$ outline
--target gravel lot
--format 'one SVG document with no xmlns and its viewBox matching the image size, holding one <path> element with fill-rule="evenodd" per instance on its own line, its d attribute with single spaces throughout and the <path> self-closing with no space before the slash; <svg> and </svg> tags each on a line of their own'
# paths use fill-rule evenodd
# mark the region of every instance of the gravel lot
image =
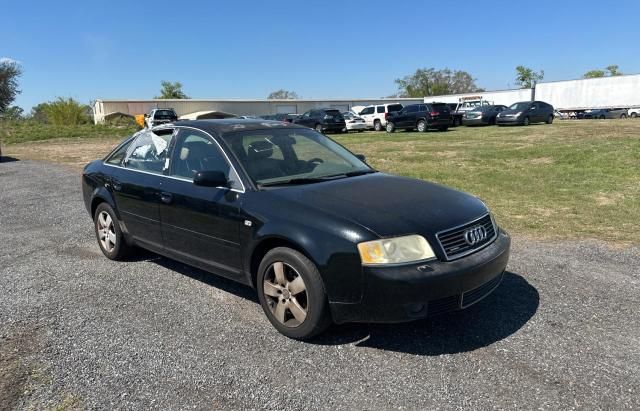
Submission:
<svg viewBox="0 0 640 411">
<path fill-rule="evenodd" d="M 78 173 L 59 166 L 35 162 L 17 161 L 0 164 L 0 409 L 149 408 L 174 409 L 246 408 L 286 409 L 571 408 L 639 409 L 640 403 L 640 250 L 590 242 L 540 243 L 515 236 L 513 254 L 505 280 L 492 296 L 466 311 L 404 325 L 348 325 L 332 328 L 328 334 L 308 344 L 281 337 L 267 322 L 252 290 L 147 252 L 125 263 L 113 263 L 101 255 L 92 232 L 92 224 L 82 204 Z"/>
</svg>

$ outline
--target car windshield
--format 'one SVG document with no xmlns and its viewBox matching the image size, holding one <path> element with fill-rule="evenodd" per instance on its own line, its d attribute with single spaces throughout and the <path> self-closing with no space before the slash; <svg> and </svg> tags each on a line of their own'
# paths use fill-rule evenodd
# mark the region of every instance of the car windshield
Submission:
<svg viewBox="0 0 640 411">
<path fill-rule="evenodd" d="M 327 137 L 310 129 L 278 129 L 243 131 L 228 134 L 223 137 L 253 181 L 260 186 L 309 183 L 373 172 L 373 170 L 343 147 Z"/>
<path fill-rule="evenodd" d="M 157 110 L 155 114 L 155 119 L 170 119 L 168 120 L 175 118 L 176 116 L 174 112 L 170 110 Z"/>
<path fill-rule="evenodd" d="M 518 102 L 520 103 L 515 103 L 509 107 L 510 110 L 514 110 L 519 111 L 527 109 L 529 107 L 530 103 L 526 102 Z"/>
</svg>

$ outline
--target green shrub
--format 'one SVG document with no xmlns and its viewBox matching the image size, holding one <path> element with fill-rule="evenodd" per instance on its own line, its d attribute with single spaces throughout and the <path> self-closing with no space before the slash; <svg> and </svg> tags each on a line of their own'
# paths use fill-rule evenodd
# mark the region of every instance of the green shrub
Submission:
<svg viewBox="0 0 640 411">
<path fill-rule="evenodd" d="M 88 110 L 87 106 L 81 104 L 72 98 L 66 98 L 58 97 L 55 101 L 47 104 L 44 109 L 49 123 L 55 125 L 76 125 L 89 123 L 90 119 L 87 114 Z"/>
</svg>

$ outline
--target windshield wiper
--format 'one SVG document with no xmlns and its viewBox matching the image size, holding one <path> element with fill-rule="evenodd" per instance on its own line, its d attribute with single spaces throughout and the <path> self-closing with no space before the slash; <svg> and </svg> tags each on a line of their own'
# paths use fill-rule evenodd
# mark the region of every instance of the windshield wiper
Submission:
<svg viewBox="0 0 640 411">
<path fill-rule="evenodd" d="M 292 185 L 317 183 L 320 182 L 333 180 L 346 177 L 350 177 L 373 173 L 378 172 L 370 169 L 368 170 L 363 170 L 353 171 L 349 172 L 323 176 L 313 177 L 302 177 L 270 182 L 262 183 L 257 184 L 260 187 L 264 187 L 286 185 Z"/>
<path fill-rule="evenodd" d="M 259 183 L 258 186 L 263 187 L 271 186 L 288 185 L 306 184 L 315 183 L 319 182 L 326 181 L 326 178 L 322 177 L 310 178 L 312 177 L 306 177 L 304 178 L 295 178 L 278 181 L 263 183 Z"/>
</svg>

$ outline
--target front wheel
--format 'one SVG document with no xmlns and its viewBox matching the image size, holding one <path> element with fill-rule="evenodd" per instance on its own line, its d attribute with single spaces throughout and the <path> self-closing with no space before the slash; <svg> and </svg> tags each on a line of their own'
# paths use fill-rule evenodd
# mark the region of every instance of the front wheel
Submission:
<svg viewBox="0 0 640 411">
<path fill-rule="evenodd" d="M 386 127 L 386 131 L 387 133 L 391 133 L 395 132 L 395 124 L 391 122 L 387 122 Z"/>
<path fill-rule="evenodd" d="M 635 113 L 631 113 L 630 117 L 632 118 L 636 118 L 637 117 L 637 113 L 633 112 Z"/>
<path fill-rule="evenodd" d="M 108 204 L 103 202 L 96 209 L 94 216 L 94 226 L 97 240 L 101 250 L 106 257 L 112 260 L 122 260 L 130 251 L 130 246 L 127 245 L 123 234 L 120 228 L 120 224 L 114 211 Z"/>
<path fill-rule="evenodd" d="M 528 126 L 530 124 L 530 120 L 529 117 L 525 117 L 523 120 L 523 124 L 524 126 Z"/>
<path fill-rule="evenodd" d="M 554 119 L 553 115 L 549 115 L 549 116 L 546 121 L 547 124 L 552 124 Z"/>
<path fill-rule="evenodd" d="M 377 119 L 374 123 L 374 130 L 377 131 L 382 131 L 383 128 L 380 121 L 378 120 Z"/>
<path fill-rule="evenodd" d="M 322 133 L 323 131 L 322 125 L 320 124 L 316 124 L 314 128 L 318 133 Z"/>
<path fill-rule="evenodd" d="M 289 338 L 300 339 L 308 339 L 326 330 L 332 322 L 329 310 L 328 301 L 321 277 L 315 264 L 300 252 L 286 247 L 278 247 L 268 252 L 263 259 L 259 267 L 257 279 L 257 285 L 259 301 L 267 317 L 273 326 L 281 333 Z"/>
<path fill-rule="evenodd" d="M 620 119 L 626 119 L 627 117 L 627 115 L 623 113 L 623 114 L 620 115 Z"/>
<path fill-rule="evenodd" d="M 423 120 L 419 120 L 416 126 L 416 127 L 419 132 L 423 132 L 427 131 L 427 125 L 425 121 Z"/>
</svg>

